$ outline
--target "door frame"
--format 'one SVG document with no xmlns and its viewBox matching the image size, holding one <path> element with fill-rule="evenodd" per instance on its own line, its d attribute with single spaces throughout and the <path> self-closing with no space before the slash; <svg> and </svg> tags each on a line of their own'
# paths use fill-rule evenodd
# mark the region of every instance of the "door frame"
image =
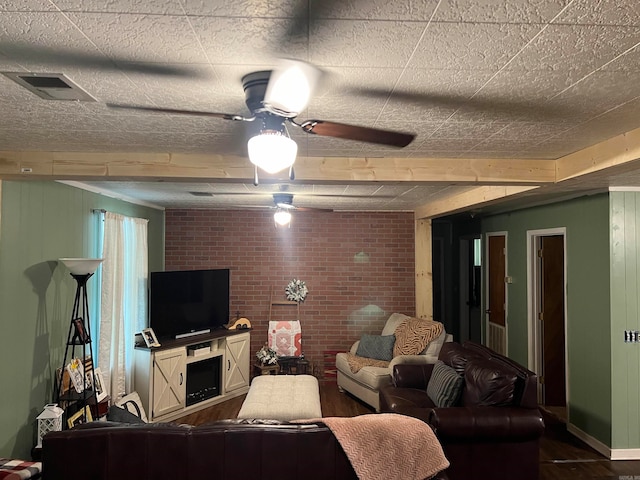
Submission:
<svg viewBox="0 0 640 480">
<path fill-rule="evenodd" d="M 505 260 L 504 258 L 505 281 L 508 274 L 508 231 L 496 231 L 494 232 L 485 232 L 484 238 L 485 242 L 484 249 L 483 265 L 484 273 L 483 277 L 484 285 L 484 304 L 482 308 L 482 315 L 484 315 L 482 338 L 483 338 L 483 344 L 487 344 L 488 340 L 489 326 L 489 315 L 485 312 L 489 307 L 489 265 L 490 261 L 489 254 L 489 237 L 496 236 L 505 236 Z M 509 322 L 508 318 L 509 314 L 508 301 L 508 288 L 505 288 L 505 354 L 508 355 L 509 347 L 508 336 L 509 326 Z"/>
<path fill-rule="evenodd" d="M 460 339 L 461 343 L 465 340 L 470 339 L 471 325 L 470 308 L 468 303 L 471 299 L 469 298 L 468 289 L 471 280 L 470 275 L 472 268 L 470 257 L 474 247 L 474 240 L 483 238 L 481 234 L 473 234 L 471 235 L 465 235 L 460 237 L 459 259 L 459 292 L 458 299 L 459 305 Z M 484 267 L 484 259 L 482 259 L 481 269 Z"/>
<path fill-rule="evenodd" d="M 440 304 L 440 318 L 434 318 L 432 319 L 447 325 L 447 318 L 446 297 L 445 292 L 447 288 L 445 274 L 445 264 L 444 260 L 445 256 L 444 247 L 445 249 L 445 239 L 442 237 L 432 237 L 432 252 L 434 250 L 433 245 L 438 244 L 439 258 L 435 258 L 435 255 L 432 255 L 432 282 L 438 280 L 440 287 L 439 298 L 436 298 L 436 293 L 432 286 L 433 305 L 438 301 Z M 439 278 L 435 278 L 436 273 L 433 267 L 436 263 L 437 261 L 439 272 Z M 433 308 L 432 316 L 435 312 L 435 308 Z"/>
<path fill-rule="evenodd" d="M 540 271 L 537 253 L 539 241 L 542 237 L 562 235 L 563 239 L 563 264 L 564 283 L 563 287 L 564 303 L 564 351 L 566 404 L 569 405 L 569 378 L 567 317 L 567 244 L 566 227 L 551 228 L 527 231 L 527 328 L 529 333 L 528 350 L 528 368 L 539 375 L 542 370 L 541 359 L 542 340 L 540 322 L 536 319 L 538 302 L 540 297 L 539 285 Z M 538 401 L 542 401 L 542 387 L 538 382 Z"/>
</svg>

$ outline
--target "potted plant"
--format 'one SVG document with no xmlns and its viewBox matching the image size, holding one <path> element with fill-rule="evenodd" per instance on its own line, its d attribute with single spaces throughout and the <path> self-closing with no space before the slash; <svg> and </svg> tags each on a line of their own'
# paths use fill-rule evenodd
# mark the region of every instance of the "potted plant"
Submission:
<svg viewBox="0 0 640 480">
<path fill-rule="evenodd" d="M 262 365 L 273 365 L 277 364 L 278 357 L 275 350 L 265 345 L 257 352 L 256 356 Z"/>
</svg>

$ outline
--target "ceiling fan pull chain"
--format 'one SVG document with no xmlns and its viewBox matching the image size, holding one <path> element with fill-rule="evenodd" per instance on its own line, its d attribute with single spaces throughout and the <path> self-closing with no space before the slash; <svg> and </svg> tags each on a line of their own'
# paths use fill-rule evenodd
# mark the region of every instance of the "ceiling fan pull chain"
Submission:
<svg viewBox="0 0 640 480">
<path fill-rule="evenodd" d="M 258 173 L 258 169 L 257 165 L 254 165 L 254 186 L 258 186 L 259 182 Z"/>
<path fill-rule="evenodd" d="M 289 177 L 290 181 L 296 180 L 295 179 L 295 174 L 293 165 L 291 165 L 289 171 Z"/>
</svg>

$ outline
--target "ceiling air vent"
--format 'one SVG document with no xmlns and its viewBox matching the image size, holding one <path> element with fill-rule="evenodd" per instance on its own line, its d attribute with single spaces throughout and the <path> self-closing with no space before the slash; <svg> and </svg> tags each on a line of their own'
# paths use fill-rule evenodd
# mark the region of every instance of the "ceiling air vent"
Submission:
<svg viewBox="0 0 640 480">
<path fill-rule="evenodd" d="M 10 72 L 0 72 L 5 76 L 42 98 L 48 100 L 87 101 L 93 102 L 97 100 L 92 96 L 75 84 L 63 74 Z"/>
</svg>

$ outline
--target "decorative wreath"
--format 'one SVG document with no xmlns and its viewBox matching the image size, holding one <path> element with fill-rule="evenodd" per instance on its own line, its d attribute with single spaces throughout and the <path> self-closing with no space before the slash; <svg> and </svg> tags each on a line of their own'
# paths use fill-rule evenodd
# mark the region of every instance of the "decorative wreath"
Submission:
<svg viewBox="0 0 640 480">
<path fill-rule="evenodd" d="M 302 302 L 304 301 L 308 293 L 307 287 L 304 281 L 295 279 L 290 281 L 285 290 L 286 295 L 287 299 L 291 301 Z"/>
</svg>

